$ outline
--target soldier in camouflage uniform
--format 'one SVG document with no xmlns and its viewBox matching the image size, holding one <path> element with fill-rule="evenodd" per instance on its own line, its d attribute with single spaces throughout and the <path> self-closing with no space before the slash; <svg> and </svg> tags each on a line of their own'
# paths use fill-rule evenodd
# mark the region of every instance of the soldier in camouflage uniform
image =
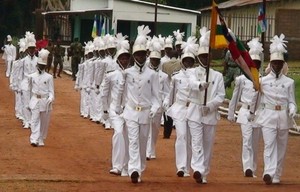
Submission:
<svg viewBox="0 0 300 192">
<path fill-rule="evenodd" d="M 54 66 L 53 73 L 53 77 L 56 78 L 57 68 L 58 64 L 59 66 L 59 70 L 57 76 L 60 77 L 61 77 L 60 74 L 62 72 L 63 68 L 63 60 L 64 52 L 64 48 L 60 46 L 60 42 L 58 40 L 57 43 L 53 51 L 54 53 L 54 63 L 53 61 Z"/>
<path fill-rule="evenodd" d="M 49 73 L 49 71 L 50 71 L 53 59 L 53 53 L 54 47 L 52 42 L 53 41 L 49 39 L 49 40 L 48 44 L 46 48 L 49 52 L 47 60 L 47 63 L 45 71 Z"/>
<path fill-rule="evenodd" d="M 232 57 L 230 52 L 229 49 L 226 53 L 224 61 L 224 70 L 223 75 L 225 76 L 224 78 L 224 82 L 225 90 L 227 87 L 231 87 L 231 83 L 235 80 L 235 78 L 241 74 L 241 72 L 239 68 L 237 62 L 236 64 Z"/>
<path fill-rule="evenodd" d="M 76 75 L 78 71 L 78 66 L 81 60 L 81 56 L 82 46 L 78 39 L 79 38 L 75 38 L 73 43 L 70 46 L 70 50 L 72 58 L 71 64 L 72 70 L 72 76 L 74 82 L 76 79 Z"/>
</svg>

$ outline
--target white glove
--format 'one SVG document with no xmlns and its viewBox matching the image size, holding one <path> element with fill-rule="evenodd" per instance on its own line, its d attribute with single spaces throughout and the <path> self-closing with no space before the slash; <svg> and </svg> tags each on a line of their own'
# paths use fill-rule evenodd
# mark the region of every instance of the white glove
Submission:
<svg viewBox="0 0 300 192">
<path fill-rule="evenodd" d="M 202 91 L 208 88 L 209 86 L 209 82 L 202 81 L 201 83 L 200 81 L 200 86 L 199 87 L 200 91 Z"/>
<path fill-rule="evenodd" d="M 89 94 L 91 90 L 88 86 L 86 89 L 87 94 L 88 93 Z"/>
<path fill-rule="evenodd" d="M 102 117 L 105 122 L 109 117 L 109 116 L 108 112 L 104 113 L 103 111 L 103 116 Z"/>
<path fill-rule="evenodd" d="M 296 114 L 295 109 L 290 109 L 289 112 L 289 117 L 294 118 Z"/>
<path fill-rule="evenodd" d="M 149 118 L 153 119 L 155 115 L 155 113 L 151 111 L 150 110 L 149 117 Z"/>
<path fill-rule="evenodd" d="M 202 115 L 205 116 L 210 112 L 210 108 L 206 106 L 203 106 L 201 107 Z"/>
<path fill-rule="evenodd" d="M 123 108 L 121 106 L 117 106 L 115 110 L 116 114 L 118 114 L 119 115 L 123 113 Z"/>
<path fill-rule="evenodd" d="M 51 104 L 53 101 L 54 100 L 50 97 L 48 97 L 47 102 L 46 100 L 47 105 Z"/>
<path fill-rule="evenodd" d="M 255 116 L 256 115 L 249 112 L 248 116 L 247 117 L 248 121 L 251 122 L 254 120 Z"/>
<path fill-rule="evenodd" d="M 96 88 L 95 93 L 98 95 L 100 92 L 100 90 Z"/>
<path fill-rule="evenodd" d="M 166 111 L 167 111 L 169 107 L 169 103 L 164 101 L 163 104 L 163 110 Z"/>
<path fill-rule="evenodd" d="M 234 116 L 232 117 L 233 116 L 228 116 L 227 119 L 231 122 L 235 122 L 235 120 Z"/>
</svg>

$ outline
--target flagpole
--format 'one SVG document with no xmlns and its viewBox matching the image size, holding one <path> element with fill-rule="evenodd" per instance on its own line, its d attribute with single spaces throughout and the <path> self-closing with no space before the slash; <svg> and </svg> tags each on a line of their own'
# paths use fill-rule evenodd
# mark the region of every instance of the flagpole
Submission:
<svg viewBox="0 0 300 192">
<path fill-rule="evenodd" d="M 261 35 L 261 41 L 264 49 L 265 47 L 265 32 L 262 32 Z M 266 17 L 266 0 L 263 0 L 263 9 L 264 17 Z"/>
<path fill-rule="evenodd" d="M 210 63 L 211 55 L 210 57 L 211 53 L 210 55 L 211 51 L 211 49 L 209 46 L 208 57 L 206 65 L 206 82 L 210 81 L 209 80 L 209 73 Z M 205 89 L 204 102 L 204 106 L 206 106 L 207 102 L 207 98 L 208 88 Z"/>
<path fill-rule="evenodd" d="M 154 16 L 155 14 L 154 21 L 154 35 L 157 35 L 157 14 L 158 4 L 158 0 L 155 0 L 155 12 Z"/>
</svg>

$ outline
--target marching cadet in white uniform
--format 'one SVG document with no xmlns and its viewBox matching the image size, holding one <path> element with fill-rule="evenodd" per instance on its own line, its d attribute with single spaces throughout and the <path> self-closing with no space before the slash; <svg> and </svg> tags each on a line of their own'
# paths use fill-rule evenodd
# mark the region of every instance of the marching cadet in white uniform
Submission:
<svg viewBox="0 0 300 192">
<path fill-rule="evenodd" d="M 6 45 L 1 49 L 5 52 L 4 53 L 2 58 L 5 60 L 6 66 L 6 77 L 9 77 L 11 73 L 13 61 L 15 61 L 17 55 L 16 54 L 16 48 L 12 43 L 12 37 L 9 35 L 7 35 L 7 45 Z"/>
<path fill-rule="evenodd" d="M 173 35 L 174 35 L 176 40 L 175 43 L 175 50 L 177 51 L 179 58 L 179 60 L 182 54 L 182 50 L 181 46 L 184 41 L 183 42 L 184 32 L 180 32 L 179 28 L 177 31 L 173 31 Z"/>
<path fill-rule="evenodd" d="M 165 42 L 164 47 L 165 55 L 161 58 L 161 62 L 160 69 L 162 69 L 163 65 L 167 62 L 171 60 L 170 52 L 173 50 L 173 37 L 169 35 L 169 36 L 165 38 Z"/>
<path fill-rule="evenodd" d="M 182 68 L 179 72 L 175 73 L 172 77 L 170 87 L 170 91 L 163 104 L 165 109 L 167 109 L 167 116 L 172 117 L 176 128 L 175 156 L 176 160 L 177 176 L 180 177 L 187 177 L 191 175 L 189 175 L 191 159 L 191 139 L 190 130 L 186 118 L 189 101 L 190 92 L 192 88 L 190 79 L 191 73 L 190 75 L 187 69 L 193 67 L 195 56 L 193 52 L 190 48 L 197 50 L 197 45 L 193 42 L 194 38 L 189 38 L 187 43 L 183 43 L 186 48 L 181 58 L 181 62 Z M 169 109 L 168 108 L 171 105 Z"/>
<path fill-rule="evenodd" d="M 83 64 L 82 84 L 83 94 L 83 116 L 84 118 L 88 118 L 90 114 L 91 100 L 90 96 L 92 87 L 93 66 L 93 60 L 95 59 L 93 56 L 94 46 L 92 42 L 90 41 L 86 44 L 87 48 L 87 59 Z"/>
<path fill-rule="evenodd" d="M 115 43 L 116 38 L 113 36 L 108 34 L 103 38 L 105 38 L 106 50 L 107 54 L 105 58 L 101 61 L 102 65 L 100 67 L 102 68 L 99 70 L 102 70 L 103 78 L 105 78 L 106 74 L 107 73 L 113 71 L 118 68 L 118 65 L 116 64 L 116 60 L 114 57 L 116 53 L 116 41 Z M 105 129 L 110 129 L 111 127 L 110 120 L 108 119 L 104 121 L 105 127 Z"/>
<path fill-rule="evenodd" d="M 163 47 L 159 41 L 157 37 L 154 36 L 151 42 L 150 47 L 150 56 L 149 54 L 150 62 L 149 67 L 155 71 L 158 79 L 159 79 L 159 87 L 157 87 L 159 92 L 160 102 L 161 105 L 157 113 L 151 121 L 151 125 L 149 133 L 149 136 L 147 144 L 147 160 L 154 159 L 156 158 L 156 145 L 160 127 L 163 110 L 162 104 L 164 99 L 169 92 L 170 88 L 170 81 L 167 74 L 161 71 L 160 69 L 161 61 L 160 63 L 161 55 L 161 47 Z"/>
<path fill-rule="evenodd" d="M 151 120 L 155 115 L 160 106 L 159 99 L 159 95 L 157 87 L 159 87 L 159 82 L 155 72 L 145 65 L 146 59 L 146 47 L 147 35 L 150 31 L 147 25 L 144 29 L 144 25 L 138 27 L 138 35 L 135 41 L 133 48 L 134 66 L 125 70 L 126 79 L 124 84 L 126 92 L 125 93 L 126 103 L 123 115 L 128 129 L 129 147 L 129 153 L 128 172 L 131 178 L 132 183 L 136 183 L 141 181 L 141 173 L 145 170 L 147 139 L 149 134 L 150 124 Z"/>
<path fill-rule="evenodd" d="M 127 36 L 123 36 L 122 34 L 117 34 L 117 40 L 116 38 L 117 46 L 116 60 L 118 67 L 116 70 L 107 73 L 104 79 L 102 86 L 101 98 L 103 109 L 103 117 L 106 121 L 109 118 L 114 129 L 114 134 L 112 138 L 112 168 L 110 171 L 111 174 L 120 175 L 124 176 L 128 176 L 128 136 L 125 124 L 124 118 L 120 116 L 123 110 L 122 101 L 122 95 L 119 95 L 122 84 L 125 80 L 124 71 L 129 65 L 130 59 L 130 55 L 129 50 L 130 46 L 128 40 L 126 40 Z"/>
<path fill-rule="evenodd" d="M 190 96 L 190 104 L 187 111 L 187 117 L 192 139 L 192 157 L 191 166 L 194 172 L 193 177 L 197 183 L 207 183 L 207 176 L 210 171 L 210 166 L 216 129 L 216 125 L 220 117 L 220 116 L 217 110 L 219 106 L 223 103 L 225 96 L 225 91 L 223 77 L 221 73 L 209 68 L 209 74 L 207 74 L 207 62 L 209 62 L 209 44 L 210 32 L 205 27 L 200 30 L 201 36 L 199 43 L 200 45 L 197 58 L 200 64 L 200 66 L 189 70 L 193 74 L 190 81 L 194 82 L 194 80 L 198 81 L 199 89 L 193 89 Z M 204 102 L 205 89 L 207 89 L 206 105 Z M 206 82 L 206 76 L 209 75 L 208 82 Z"/>
<path fill-rule="evenodd" d="M 27 51 L 28 55 L 25 57 L 22 70 L 22 77 L 21 85 L 22 93 L 23 113 L 24 119 L 23 123 L 25 129 L 30 127 L 31 116 L 31 112 L 29 108 L 29 103 L 31 94 L 29 84 L 29 76 L 37 71 L 37 58 L 35 55 L 36 42 L 34 34 L 29 32 L 26 32 L 25 36 L 27 45 Z"/>
<path fill-rule="evenodd" d="M 234 116 L 236 109 L 238 103 L 241 102 L 241 106 L 239 110 L 238 115 L 236 122 L 240 124 L 241 128 L 242 136 L 242 158 L 243 172 L 245 177 L 255 177 L 257 166 L 257 161 L 258 147 L 261 129 L 253 123 L 252 114 L 254 113 L 256 106 L 256 102 L 253 102 L 253 97 L 257 98 L 257 93 L 254 88 L 252 82 L 244 75 L 242 75 L 237 77 L 235 81 L 235 85 L 232 97 L 230 103 L 229 102 L 228 120 L 234 122 L 235 118 Z M 253 38 L 248 44 L 249 48 L 250 48 L 249 52 L 250 56 L 257 66 L 258 71 L 261 65 L 261 55 L 263 50 L 262 45 L 259 41 L 259 38 Z"/>
<path fill-rule="evenodd" d="M 24 58 L 26 55 L 25 50 L 26 52 L 26 42 L 25 38 L 21 38 L 18 44 L 19 44 L 19 56 L 18 60 L 14 61 L 14 62 L 12 66 L 12 71 L 10 77 L 10 87 L 15 93 L 15 114 L 18 119 L 24 120 L 23 113 L 22 93 L 20 85 L 22 78 L 21 80 L 23 69 L 22 71 L 23 67 Z"/>
<path fill-rule="evenodd" d="M 35 147 L 40 146 L 44 146 L 44 140 L 46 139 L 48 132 L 50 117 L 51 112 L 52 108 L 52 104 L 54 100 L 54 89 L 53 76 L 44 71 L 46 67 L 49 51 L 43 48 L 39 53 L 37 64 L 37 68 L 38 72 L 36 72 L 30 75 L 30 89 L 32 96 L 30 100 L 29 107 L 32 113 L 31 124 L 31 130 L 30 141 L 31 145 Z"/>
<path fill-rule="evenodd" d="M 288 140 L 288 132 L 293 124 L 292 118 L 296 115 L 297 107 L 295 100 L 295 85 L 294 80 L 282 74 L 282 72 L 284 61 L 283 53 L 287 52 L 285 48 L 286 47 L 284 37 L 285 37 L 282 33 L 279 38 L 276 34 L 271 41 L 270 50 L 270 60 L 271 72 L 261 79 L 261 89 L 260 108 L 257 112 L 255 122 L 262 127 L 262 132 L 264 144 L 264 167 L 263 180 L 268 185 L 273 183 L 277 184 L 280 183 L 280 178 L 282 173 Z"/>
</svg>

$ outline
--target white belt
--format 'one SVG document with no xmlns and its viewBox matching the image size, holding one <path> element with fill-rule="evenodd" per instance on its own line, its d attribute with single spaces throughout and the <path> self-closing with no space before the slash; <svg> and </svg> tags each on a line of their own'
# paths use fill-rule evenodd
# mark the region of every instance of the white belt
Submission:
<svg viewBox="0 0 300 192">
<path fill-rule="evenodd" d="M 287 106 L 285 105 L 277 105 L 267 104 L 263 104 L 263 106 L 264 108 L 278 111 L 285 110 L 287 109 Z"/>
<path fill-rule="evenodd" d="M 178 103 L 180 105 L 184 105 L 185 107 L 189 107 L 189 106 L 191 102 L 190 101 L 186 101 L 178 100 L 175 102 Z"/>
<path fill-rule="evenodd" d="M 148 110 L 152 107 L 148 106 L 143 106 L 137 105 L 131 102 L 128 102 L 127 105 L 128 106 L 136 111 L 141 111 Z"/>
<path fill-rule="evenodd" d="M 251 106 L 247 104 L 244 103 L 243 102 L 241 107 L 245 109 L 248 109 L 249 110 Z"/>
<path fill-rule="evenodd" d="M 46 98 L 48 98 L 48 94 L 40 95 L 42 94 L 34 94 L 32 95 L 39 99 Z"/>
</svg>

